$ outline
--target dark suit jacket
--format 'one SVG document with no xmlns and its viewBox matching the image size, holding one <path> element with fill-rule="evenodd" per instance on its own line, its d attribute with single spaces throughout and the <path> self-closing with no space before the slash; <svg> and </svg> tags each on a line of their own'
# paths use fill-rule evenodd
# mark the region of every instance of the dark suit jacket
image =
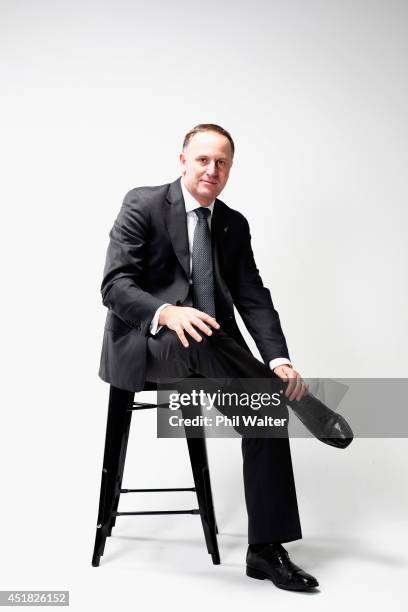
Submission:
<svg viewBox="0 0 408 612">
<path fill-rule="evenodd" d="M 110 234 L 110 239 L 101 289 L 103 304 L 109 309 L 105 326 L 99 376 L 105 381 L 117 387 L 133 391 L 143 390 L 145 382 L 146 347 L 151 321 L 158 307 L 166 302 L 176 305 L 186 304 L 189 294 L 189 251 L 186 212 L 179 179 L 172 183 L 159 186 L 136 188 L 128 192 Z M 258 348 L 265 363 L 276 357 L 289 357 L 288 351 L 278 314 L 273 305 L 269 290 L 264 287 L 254 260 L 248 223 L 244 216 L 217 199 L 214 206 L 211 226 L 217 319 L 222 329 L 249 351 L 236 323 L 233 307 L 235 305 Z"/>
</svg>

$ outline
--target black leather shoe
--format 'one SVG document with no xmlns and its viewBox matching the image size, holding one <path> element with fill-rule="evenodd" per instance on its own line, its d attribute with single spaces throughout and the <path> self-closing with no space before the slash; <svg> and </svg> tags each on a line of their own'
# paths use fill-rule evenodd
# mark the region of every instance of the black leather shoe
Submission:
<svg viewBox="0 0 408 612">
<path fill-rule="evenodd" d="M 268 579 L 272 581 L 278 588 L 296 591 L 304 591 L 319 586 L 318 581 L 311 575 L 307 573 L 291 561 L 287 552 L 281 544 L 267 544 L 260 550 L 255 551 L 249 546 L 246 559 L 246 575 L 252 578 L 263 580 Z"/>
<path fill-rule="evenodd" d="M 334 447 L 344 449 L 350 444 L 353 439 L 353 433 L 348 423 L 342 415 L 335 413 L 332 418 L 327 424 L 324 434 L 320 437 L 318 439 L 323 442 Z"/>
<path fill-rule="evenodd" d="M 353 432 L 350 426 L 344 417 L 329 408 L 311 393 L 307 393 L 299 402 L 295 400 L 289 403 L 290 407 L 299 419 L 312 434 L 319 440 L 324 443 L 334 447 L 343 449 L 347 447 L 353 439 Z"/>
</svg>

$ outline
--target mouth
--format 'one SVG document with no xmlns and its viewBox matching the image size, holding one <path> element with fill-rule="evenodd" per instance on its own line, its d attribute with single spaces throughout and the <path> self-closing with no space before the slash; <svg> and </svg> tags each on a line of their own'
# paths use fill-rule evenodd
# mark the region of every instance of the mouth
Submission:
<svg viewBox="0 0 408 612">
<path fill-rule="evenodd" d="M 202 182 L 209 184 L 214 185 L 217 183 L 215 182 L 208 181 L 206 180 L 202 180 Z"/>
</svg>

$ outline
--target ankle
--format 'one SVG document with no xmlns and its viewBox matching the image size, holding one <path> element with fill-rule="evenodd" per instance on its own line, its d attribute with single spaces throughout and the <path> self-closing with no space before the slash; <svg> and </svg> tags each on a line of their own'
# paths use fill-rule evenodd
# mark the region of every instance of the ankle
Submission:
<svg viewBox="0 0 408 612">
<path fill-rule="evenodd" d="M 259 552 L 270 546 L 274 546 L 274 543 L 258 543 L 256 544 L 251 544 L 248 546 L 248 550 L 255 553 Z"/>
<path fill-rule="evenodd" d="M 257 553 L 262 551 L 268 548 L 281 550 L 285 550 L 281 543 L 277 542 L 272 542 L 274 543 L 265 543 L 249 544 L 248 549 L 250 552 Z"/>
</svg>

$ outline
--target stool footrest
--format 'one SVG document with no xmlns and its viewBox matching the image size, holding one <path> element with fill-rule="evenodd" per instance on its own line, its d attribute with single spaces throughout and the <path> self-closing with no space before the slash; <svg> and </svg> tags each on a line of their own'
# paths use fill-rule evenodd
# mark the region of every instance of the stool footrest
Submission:
<svg viewBox="0 0 408 612">
<path fill-rule="evenodd" d="M 129 511 L 121 512 L 117 512 L 119 511 L 113 513 L 114 516 L 140 515 L 157 515 L 180 514 L 191 514 L 195 515 L 200 514 L 199 509 L 194 509 L 190 510 L 176 510 L 154 511 L 145 511 L 127 512 Z"/>
<path fill-rule="evenodd" d="M 149 409 L 158 408 L 165 408 L 169 409 L 169 403 L 154 403 L 138 402 L 134 402 L 132 406 L 132 408 L 127 409 L 131 411 L 136 410 Z"/>
<path fill-rule="evenodd" d="M 133 489 L 121 489 L 120 491 L 121 493 L 142 492 L 163 492 L 184 491 L 195 492 L 197 488 L 193 487 L 189 487 L 191 488 L 155 488 Z"/>
</svg>

